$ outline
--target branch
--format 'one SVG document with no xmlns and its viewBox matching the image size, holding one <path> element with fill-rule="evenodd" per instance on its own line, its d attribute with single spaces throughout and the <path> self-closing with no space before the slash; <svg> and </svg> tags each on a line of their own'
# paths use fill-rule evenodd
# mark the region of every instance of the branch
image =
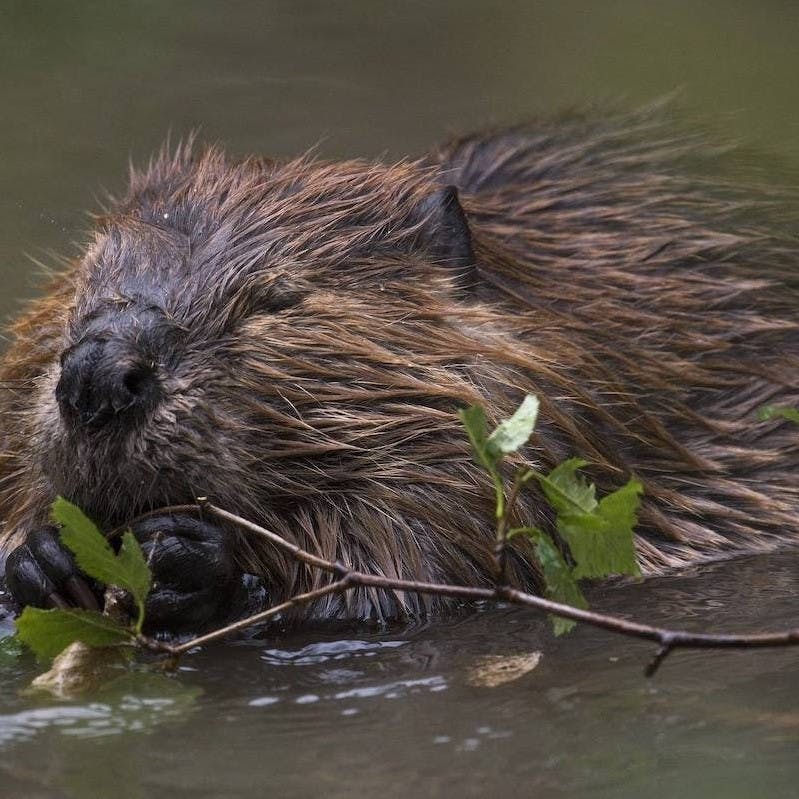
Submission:
<svg viewBox="0 0 799 799">
<path fill-rule="evenodd" d="M 221 639 L 231 633 L 261 622 L 293 607 L 309 603 L 321 597 L 363 586 L 472 600 L 501 601 L 535 608 L 545 612 L 635 638 L 653 641 L 659 645 L 657 652 L 646 668 L 645 675 L 651 677 L 670 653 L 679 648 L 709 649 L 732 648 L 744 649 L 781 647 L 799 645 L 799 628 L 768 633 L 746 634 L 723 634 L 695 633 L 652 626 L 562 604 L 504 585 L 486 588 L 395 579 L 350 569 L 341 563 L 327 560 L 303 549 L 271 531 L 244 518 L 204 501 L 194 505 L 182 505 L 159 509 L 157 513 L 207 513 L 267 540 L 299 561 L 334 575 L 337 579 L 325 586 L 293 597 L 264 611 L 178 645 L 173 645 L 142 636 L 139 641 L 144 648 L 178 657 L 194 647 Z"/>
<path fill-rule="evenodd" d="M 508 536 L 509 521 L 514 510 L 520 492 L 525 483 L 531 478 L 532 472 L 526 472 L 518 471 L 515 476 L 514 481 L 507 502 L 503 504 L 497 524 L 494 554 L 496 583 L 501 584 L 507 580 Z"/>
<path fill-rule="evenodd" d="M 311 591 L 293 596 L 287 601 L 207 634 L 193 639 L 180 645 L 171 647 L 170 654 L 179 655 L 184 653 L 197 646 L 216 640 L 229 634 L 266 620 L 293 607 L 311 602 L 326 595 L 343 591 L 350 587 L 349 579 L 346 577 L 327 585 Z"/>
</svg>

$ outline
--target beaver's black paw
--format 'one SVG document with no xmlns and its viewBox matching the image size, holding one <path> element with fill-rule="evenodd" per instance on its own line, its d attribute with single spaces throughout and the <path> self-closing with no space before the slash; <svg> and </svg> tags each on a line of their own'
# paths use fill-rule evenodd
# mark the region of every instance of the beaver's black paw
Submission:
<svg viewBox="0 0 799 799">
<path fill-rule="evenodd" d="M 16 602 L 23 606 L 31 605 L 39 608 L 78 607 L 99 610 L 99 587 L 87 580 L 78 569 L 72 556 L 61 544 L 56 527 L 46 526 L 36 530 L 28 536 L 25 542 L 10 553 L 6 563 L 6 581 L 8 589 Z"/>
<path fill-rule="evenodd" d="M 181 515 L 166 515 L 146 518 L 134 524 L 131 530 L 140 543 L 153 575 L 153 585 L 146 603 L 145 630 L 152 632 L 197 630 L 216 620 L 224 620 L 231 615 L 242 576 L 234 561 L 231 541 L 224 530 L 194 517 Z"/>
<path fill-rule="evenodd" d="M 153 585 L 146 603 L 145 627 L 148 632 L 175 632 L 197 630 L 214 622 L 222 622 L 239 613 L 252 592 L 242 580 L 243 575 L 235 565 L 229 536 L 218 527 L 190 516 L 166 515 L 146 518 L 134 524 L 131 529 L 140 544 L 153 576 Z M 45 608 L 78 607 L 96 610 L 102 605 L 102 588 L 80 572 L 71 554 L 60 543 L 57 527 L 47 526 L 33 532 L 22 545 L 13 550 L 6 561 L 6 584 L 13 598 L 19 605 Z"/>
</svg>

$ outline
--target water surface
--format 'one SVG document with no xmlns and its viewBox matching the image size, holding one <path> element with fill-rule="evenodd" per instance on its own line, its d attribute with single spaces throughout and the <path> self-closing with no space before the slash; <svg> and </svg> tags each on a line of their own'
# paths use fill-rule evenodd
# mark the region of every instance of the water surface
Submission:
<svg viewBox="0 0 799 799">
<path fill-rule="evenodd" d="M 0 784 L 15 796 L 132 797 L 370 796 L 397 797 L 561 796 L 566 797 L 795 797 L 799 766 L 798 651 L 673 653 L 652 681 L 641 675 L 654 647 L 583 627 L 562 639 L 552 638 L 547 623 L 531 610 L 495 607 L 414 629 L 310 631 L 288 635 L 273 631 L 189 655 L 176 677 L 113 686 L 83 702 L 33 700 L 14 694 L 32 675 L 32 662 L 2 666 L 4 689 L 0 705 Z M 799 574 L 795 556 L 766 556 L 708 566 L 694 574 L 594 591 L 594 607 L 660 624 L 696 629 L 744 630 L 795 625 Z M 516 657 L 540 652 L 537 667 L 512 682 L 493 687 L 483 685 L 486 659 Z"/>
</svg>

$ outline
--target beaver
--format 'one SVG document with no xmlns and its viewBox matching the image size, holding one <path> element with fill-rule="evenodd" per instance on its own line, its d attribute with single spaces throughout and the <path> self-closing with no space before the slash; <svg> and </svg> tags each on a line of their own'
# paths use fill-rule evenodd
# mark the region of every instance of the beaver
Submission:
<svg viewBox="0 0 799 799">
<path fill-rule="evenodd" d="M 545 469 L 574 454 L 588 459 L 600 490 L 610 490 L 635 474 L 646 488 L 635 542 L 641 570 L 649 576 L 718 557 L 766 551 L 799 540 L 799 436 L 786 420 L 756 421 L 761 404 L 799 404 L 799 247 L 791 229 L 792 191 L 759 187 L 752 177 L 730 178 L 730 155 L 678 130 L 659 112 L 570 115 L 457 139 L 416 160 L 388 163 L 360 161 L 229 159 L 218 146 L 199 147 L 193 140 L 161 151 L 103 211 L 82 257 L 51 279 L 45 294 L 14 323 L 0 373 L 0 512 L 9 586 L 20 604 L 93 606 L 97 600 L 59 544 L 47 514 L 54 497 L 63 494 L 108 529 L 146 512 L 206 497 L 333 561 L 391 578 L 484 585 L 493 581 L 493 488 L 473 459 L 456 410 L 480 403 L 493 421 L 509 415 L 527 392 L 541 398 L 540 425 L 522 460 Z M 276 602 L 330 579 L 269 546 L 192 515 L 157 513 L 132 524 L 152 561 L 156 584 L 149 601 L 149 624 L 165 629 L 196 626 L 229 610 L 243 573 L 259 575 Z M 322 599 L 308 611 L 313 617 L 383 619 L 432 613 L 445 599 L 361 588 Z M 538 574 L 524 542 L 516 541 L 508 565 L 509 583 L 537 591 Z M 551 524 L 543 499 L 530 489 L 515 508 L 518 524 Z"/>
</svg>

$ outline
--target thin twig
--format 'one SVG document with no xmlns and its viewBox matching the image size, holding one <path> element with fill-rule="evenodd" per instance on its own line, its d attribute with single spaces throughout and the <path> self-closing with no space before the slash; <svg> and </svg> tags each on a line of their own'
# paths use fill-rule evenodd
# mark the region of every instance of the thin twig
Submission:
<svg viewBox="0 0 799 799">
<path fill-rule="evenodd" d="M 223 638 L 232 633 L 261 622 L 299 605 L 306 604 L 329 594 L 341 592 L 349 588 L 349 580 L 346 578 L 336 581 L 320 588 L 301 594 L 295 595 L 285 602 L 246 618 L 179 645 L 168 646 L 171 655 L 180 655 L 195 647 Z"/>
<path fill-rule="evenodd" d="M 298 560 L 340 578 L 325 586 L 297 595 L 278 605 L 217 630 L 176 646 L 151 639 L 141 639 L 146 648 L 178 656 L 199 645 L 208 643 L 265 620 L 300 604 L 306 604 L 326 595 L 347 591 L 357 586 L 364 586 L 473 600 L 488 600 L 501 601 L 532 607 L 552 614 L 628 636 L 653 641 L 659 644 L 659 649 L 645 671 L 646 676 L 653 676 L 666 657 L 676 648 L 761 648 L 799 645 L 799 628 L 767 633 L 745 634 L 718 634 L 696 633 L 652 626 L 563 604 L 504 585 L 486 588 L 395 579 L 350 569 L 342 564 L 321 558 L 261 526 L 205 501 L 199 504 L 160 509 L 159 513 L 206 512 L 263 538 Z"/>
<path fill-rule="evenodd" d="M 660 646 L 650 662 L 646 667 L 644 672 L 645 676 L 650 677 L 655 674 L 665 659 L 673 650 L 673 644 L 671 641 L 667 641 Z"/>
<path fill-rule="evenodd" d="M 507 501 L 504 505 L 503 510 L 497 522 L 495 548 L 494 556 L 495 560 L 496 582 L 501 585 L 507 582 L 507 555 L 509 522 L 515 507 L 520 492 L 527 479 L 524 472 L 518 471 L 516 475 Z"/>
</svg>

